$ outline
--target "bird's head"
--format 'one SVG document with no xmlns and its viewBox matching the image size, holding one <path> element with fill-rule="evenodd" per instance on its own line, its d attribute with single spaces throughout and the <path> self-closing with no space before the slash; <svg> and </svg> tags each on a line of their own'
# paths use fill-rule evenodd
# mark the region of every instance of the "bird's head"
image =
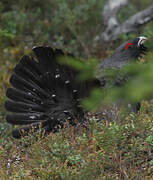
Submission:
<svg viewBox="0 0 153 180">
<path fill-rule="evenodd" d="M 122 54 L 120 55 L 124 57 L 125 56 L 128 60 L 128 58 L 133 59 L 131 58 L 136 59 L 140 57 L 144 54 L 146 53 L 147 49 L 144 45 L 144 43 L 147 39 L 147 38 L 143 36 L 130 40 L 128 40 L 128 41 L 124 43 L 116 49 L 114 54 Z"/>
<path fill-rule="evenodd" d="M 117 48 L 113 54 L 110 58 L 104 60 L 102 64 L 102 67 L 107 68 L 111 68 L 123 67 L 121 66 L 125 65 L 131 61 L 136 60 L 146 54 L 147 49 L 144 45 L 144 43 L 147 39 L 146 37 L 142 36 L 131 40 L 129 40 L 125 42 Z"/>
</svg>

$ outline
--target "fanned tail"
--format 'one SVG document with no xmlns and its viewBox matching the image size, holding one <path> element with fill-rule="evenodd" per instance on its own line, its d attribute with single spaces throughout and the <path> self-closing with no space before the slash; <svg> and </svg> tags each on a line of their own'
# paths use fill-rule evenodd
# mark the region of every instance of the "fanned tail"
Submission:
<svg viewBox="0 0 153 180">
<path fill-rule="evenodd" d="M 54 50 L 49 47 L 34 47 L 33 50 L 37 58 L 37 61 L 27 56 L 23 56 L 20 61 L 15 68 L 14 73 L 10 79 L 10 81 L 13 87 L 7 89 L 6 95 L 9 99 L 5 102 L 5 107 L 10 113 L 6 117 L 7 122 L 16 125 L 25 125 L 20 128 L 13 130 L 13 137 L 20 138 L 24 134 L 28 134 L 31 130 L 36 131 L 40 128 L 46 132 L 54 131 L 59 125 L 62 127 L 65 120 L 69 120 L 72 125 L 74 119 L 84 120 L 84 112 L 80 105 L 80 98 L 87 96 L 87 95 L 92 87 L 97 85 L 97 80 L 88 82 L 78 82 L 76 79 L 77 75 L 77 71 L 65 65 L 59 64 L 57 60 L 60 56 L 64 56 L 64 53 L 60 50 Z"/>
</svg>

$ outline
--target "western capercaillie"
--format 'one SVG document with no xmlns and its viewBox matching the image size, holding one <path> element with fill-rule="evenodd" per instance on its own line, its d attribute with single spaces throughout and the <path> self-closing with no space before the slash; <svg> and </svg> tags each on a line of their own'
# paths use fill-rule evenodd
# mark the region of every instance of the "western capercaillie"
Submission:
<svg viewBox="0 0 153 180">
<path fill-rule="evenodd" d="M 20 138 L 23 134 L 28 134 L 32 129 L 36 131 L 40 128 L 47 133 L 51 131 L 55 132 L 58 126 L 62 126 L 67 119 L 71 124 L 74 124 L 74 119 L 78 119 L 80 122 L 85 121 L 85 113 L 84 109 L 80 105 L 80 100 L 83 98 L 88 96 L 92 88 L 98 86 L 105 88 L 107 87 L 107 81 L 105 81 L 105 77 L 98 77 L 91 81 L 78 81 L 77 77 L 78 71 L 66 65 L 61 64 L 56 60 L 61 57 L 66 55 L 60 50 L 54 50 L 50 47 L 45 47 L 34 47 L 33 50 L 36 56 L 37 61 L 32 58 L 28 56 L 23 56 L 20 61 L 16 66 L 14 70 L 14 74 L 11 76 L 10 81 L 13 87 L 7 89 L 6 95 L 8 99 L 5 103 L 6 110 L 10 112 L 6 117 L 7 122 L 16 125 L 22 125 L 21 127 L 13 131 L 13 137 Z M 147 39 L 144 37 L 140 37 L 130 40 L 124 43 L 118 48 L 115 51 L 113 55 L 109 58 L 104 60 L 99 66 L 100 69 L 115 68 L 121 68 L 127 64 L 134 59 L 136 59 L 146 52 L 146 48 L 142 43 Z M 113 85 L 118 85 L 115 81 Z"/>
<path fill-rule="evenodd" d="M 111 69 L 116 70 L 117 68 L 118 72 L 120 72 L 124 66 L 134 62 L 138 60 L 140 57 L 140 59 L 146 54 L 147 50 L 148 49 L 144 46 L 144 42 L 148 39 L 146 37 L 142 36 L 131 40 L 129 40 L 119 46 L 115 51 L 112 56 L 106 59 L 99 65 L 99 69 L 100 71 L 103 70 Z M 125 74 L 125 75 L 119 73 L 117 76 L 114 77 L 113 80 L 109 81 L 106 73 L 106 76 L 104 75 L 99 76 L 98 78 L 100 81 L 103 88 L 120 87 L 122 87 L 128 80 L 130 78 L 129 75 Z M 128 106 L 128 111 L 132 111 L 131 110 L 136 113 L 139 111 L 140 107 L 140 103 L 132 103 L 130 102 L 126 104 L 126 109 Z M 120 107 L 120 103 L 122 104 L 119 99 L 116 103 L 114 103 L 116 109 L 117 106 Z"/>
</svg>

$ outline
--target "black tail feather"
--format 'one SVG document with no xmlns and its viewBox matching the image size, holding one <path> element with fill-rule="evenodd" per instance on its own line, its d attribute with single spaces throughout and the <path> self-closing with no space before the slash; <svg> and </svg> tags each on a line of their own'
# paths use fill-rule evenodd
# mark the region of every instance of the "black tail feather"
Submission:
<svg viewBox="0 0 153 180">
<path fill-rule="evenodd" d="M 11 100 L 7 100 L 5 103 L 5 107 L 8 111 L 13 112 L 44 112 L 46 111 L 44 107 L 37 104 L 33 104 L 35 103 L 31 104 L 22 102 L 18 102 Z"/>
<path fill-rule="evenodd" d="M 11 99 L 17 102 L 19 101 L 20 102 L 31 103 L 29 104 L 34 103 L 41 104 L 41 98 L 35 95 L 30 92 L 23 91 L 15 88 L 8 88 L 6 92 L 6 96 Z"/>
<path fill-rule="evenodd" d="M 24 91 L 29 91 L 34 94 L 35 94 L 40 97 L 44 98 L 48 98 L 50 96 L 46 91 L 41 88 L 36 84 L 34 82 L 30 82 L 27 80 L 26 80 L 19 76 L 15 74 L 13 75 L 12 76 L 10 80 L 11 83 L 15 88 L 20 89 Z"/>
<path fill-rule="evenodd" d="M 10 123 L 16 125 L 27 125 L 13 131 L 13 137 L 21 137 L 21 131 L 27 132 L 24 134 L 28 134 L 33 127 L 36 132 L 42 123 L 42 129 L 47 132 L 54 131 L 57 126 L 60 125 L 62 126 L 65 121 L 68 120 L 73 124 L 73 119 L 84 119 L 84 110 L 80 106 L 80 99 L 88 95 L 90 90 L 93 86 L 97 85 L 97 81 L 83 82 L 79 82 L 76 79 L 78 72 L 68 66 L 59 64 L 57 60 L 60 56 L 64 56 L 64 53 L 60 50 L 54 50 L 49 47 L 36 47 L 32 49 L 36 55 L 37 61 L 27 56 L 23 56 L 19 63 L 15 68 L 14 73 L 11 78 L 10 81 L 13 87 L 7 89 L 6 96 L 10 99 L 5 102 L 5 108 L 11 113 L 6 116 L 6 120 Z"/>
<path fill-rule="evenodd" d="M 46 119 L 46 115 L 45 117 L 44 113 L 18 113 L 14 114 L 8 114 L 6 117 L 7 122 L 11 123 L 12 124 L 18 125 L 31 124 L 31 123 L 45 121 Z"/>
</svg>

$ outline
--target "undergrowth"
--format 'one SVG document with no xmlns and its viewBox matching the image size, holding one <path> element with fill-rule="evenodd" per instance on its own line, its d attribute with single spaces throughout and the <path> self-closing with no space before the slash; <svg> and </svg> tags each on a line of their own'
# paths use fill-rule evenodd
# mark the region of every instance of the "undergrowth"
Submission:
<svg viewBox="0 0 153 180">
<path fill-rule="evenodd" d="M 128 115 L 123 122 L 113 121 L 115 122 L 98 121 L 92 116 L 86 128 L 81 126 L 75 127 L 68 125 L 57 133 L 52 133 L 48 136 L 41 139 L 39 135 L 25 137 L 19 140 L 15 140 L 9 136 L 1 139 L 0 152 L 0 174 L 2 179 L 21 179 L 59 179 L 75 179 L 80 180 L 89 179 L 113 179 L 111 180 L 120 179 L 153 179 L 153 131 L 152 127 L 153 127 L 152 115 L 153 103 L 143 102 L 143 104 L 139 115 L 131 114 Z M 2 132 L 8 134 L 7 129 Z"/>
</svg>

